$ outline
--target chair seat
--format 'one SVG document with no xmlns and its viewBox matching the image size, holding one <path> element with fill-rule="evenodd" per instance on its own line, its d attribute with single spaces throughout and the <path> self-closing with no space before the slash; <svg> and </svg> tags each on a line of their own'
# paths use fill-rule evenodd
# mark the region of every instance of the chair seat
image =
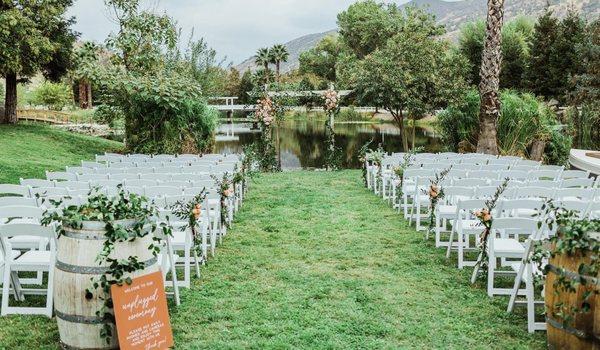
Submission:
<svg viewBox="0 0 600 350">
<path fill-rule="evenodd" d="M 459 227 L 455 227 L 455 225 L 459 222 L 457 221 L 452 221 L 452 226 L 453 226 L 455 230 L 470 231 L 477 231 L 475 230 L 483 231 L 484 229 L 479 220 L 461 220 L 460 222 L 461 226 Z"/>
<path fill-rule="evenodd" d="M 41 245 L 43 246 L 47 245 L 48 241 L 46 238 L 37 236 L 19 236 L 15 237 L 9 238 L 9 241 L 14 249 L 28 249 L 37 248 Z"/>
<path fill-rule="evenodd" d="M 51 251 L 41 251 L 35 250 L 33 251 L 28 251 L 24 253 L 12 262 L 13 270 L 17 270 L 19 267 L 30 266 L 49 266 L 51 261 Z"/>
<path fill-rule="evenodd" d="M 439 205 L 435 208 L 438 210 L 438 215 L 442 218 L 454 217 L 455 213 L 456 215 L 457 206 L 449 205 Z"/>
<path fill-rule="evenodd" d="M 522 256 L 525 251 L 524 246 L 518 241 L 514 239 L 506 238 L 494 238 L 494 255 L 498 256 L 505 255 L 518 256 Z"/>
<path fill-rule="evenodd" d="M 518 208 L 520 209 L 516 209 L 515 212 L 516 216 L 521 217 L 533 217 L 537 215 L 538 213 L 538 211 L 534 209 Z"/>
<path fill-rule="evenodd" d="M 173 234 L 172 239 L 172 243 L 173 247 L 178 249 L 186 245 L 186 239 L 189 233 L 188 231 L 174 231 Z"/>
</svg>

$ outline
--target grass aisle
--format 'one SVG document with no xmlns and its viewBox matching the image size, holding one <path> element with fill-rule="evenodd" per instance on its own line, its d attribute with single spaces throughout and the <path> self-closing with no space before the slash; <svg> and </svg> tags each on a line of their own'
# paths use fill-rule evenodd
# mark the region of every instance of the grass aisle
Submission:
<svg viewBox="0 0 600 350">
<path fill-rule="evenodd" d="M 524 316 L 505 314 L 507 300 L 503 298 L 490 299 L 482 288 L 468 286 L 469 270 L 460 272 L 444 258 L 444 254 L 403 222 L 396 213 L 362 186 L 359 171 L 332 172 L 293 172 L 262 176 L 253 185 L 249 196 L 230 233 L 193 288 L 183 293 L 182 307 L 171 311 L 176 343 L 180 349 L 300 348 L 316 349 L 477 348 L 515 349 L 516 348 L 544 348 L 544 334 L 528 335 Z"/>
</svg>

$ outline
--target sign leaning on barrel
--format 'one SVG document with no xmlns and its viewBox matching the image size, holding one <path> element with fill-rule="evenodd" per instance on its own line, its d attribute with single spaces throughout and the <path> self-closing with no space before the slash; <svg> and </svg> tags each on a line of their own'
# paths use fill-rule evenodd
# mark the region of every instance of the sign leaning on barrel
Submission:
<svg viewBox="0 0 600 350">
<path fill-rule="evenodd" d="M 132 284 L 112 285 L 111 292 L 113 300 L 117 331 L 120 349 L 125 350 L 163 350 L 174 346 L 163 282 L 162 273 L 158 271 L 133 279 Z"/>
</svg>

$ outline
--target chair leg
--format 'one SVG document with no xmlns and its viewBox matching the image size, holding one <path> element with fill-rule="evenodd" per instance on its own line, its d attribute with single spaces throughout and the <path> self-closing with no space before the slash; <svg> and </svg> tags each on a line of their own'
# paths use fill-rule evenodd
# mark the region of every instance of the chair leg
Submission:
<svg viewBox="0 0 600 350">
<path fill-rule="evenodd" d="M 200 271 L 199 258 L 196 250 L 195 247 L 191 250 L 193 250 L 194 260 L 196 276 L 198 278 L 200 278 Z"/>
<path fill-rule="evenodd" d="M 492 251 L 488 252 L 488 261 L 487 292 L 488 296 L 493 297 L 494 295 L 494 279 L 497 260 Z"/>
<path fill-rule="evenodd" d="M 454 231 L 454 226 L 453 226 L 450 232 L 449 240 L 446 254 L 446 258 L 449 259 L 451 255 L 452 243 L 453 243 Z"/>
<path fill-rule="evenodd" d="M 531 265 L 527 263 L 526 271 L 527 269 L 526 289 L 527 307 L 528 325 L 528 329 L 529 333 L 535 333 L 535 296 L 533 282 L 533 275 L 531 272 Z"/>
<path fill-rule="evenodd" d="M 4 267 L 4 271 L 2 291 L 2 297 L 0 314 L 3 316 L 7 314 L 9 303 L 11 278 L 10 277 L 11 273 L 9 264 L 5 263 Z"/>
<path fill-rule="evenodd" d="M 507 312 L 511 313 L 513 312 L 516 301 L 520 287 L 525 267 L 526 262 L 522 262 L 518 272 L 517 273 L 514 283 L 510 298 L 507 309 Z"/>
<path fill-rule="evenodd" d="M 53 311 L 53 294 L 54 270 L 53 266 L 49 266 L 48 277 L 47 293 L 46 308 L 46 316 L 50 318 L 52 317 Z"/>
<path fill-rule="evenodd" d="M 463 248 L 463 234 L 461 230 L 457 231 L 458 255 L 458 267 L 459 269 L 463 269 L 464 265 L 464 258 L 463 253 L 464 255 Z"/>
<path fill-rule="evenodd" d="M 473 284 L 475 283 L 481 267 L 482 259 L 483 257 L 481 253 L 480 253 L 475 264 L 475 267 L 472 274 L 471 280 L 471 284 Z"/>
</svg>

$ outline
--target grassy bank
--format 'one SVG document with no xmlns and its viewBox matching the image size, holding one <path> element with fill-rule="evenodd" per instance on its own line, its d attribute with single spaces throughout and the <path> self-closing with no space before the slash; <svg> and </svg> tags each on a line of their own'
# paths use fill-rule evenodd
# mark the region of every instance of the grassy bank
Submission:
<svg viewBox="0 0 600 350">
<path fill-rule="evenodd" d="M 94 155 L 110 151 L 122 149 L 122 144 L 100 138 L 85 136 L 57 130 L 49 126 L 29 124 L 20 124 L 15 126 L 9 125 L 0 125 L 0 183 L 17 183 L 20 177 L 32 177 L 45 178 L 44 170 L 64 170 L 65 166 L 79 164 L 81 160 L 89 160 L 94 159 Z"/>
</svg>

